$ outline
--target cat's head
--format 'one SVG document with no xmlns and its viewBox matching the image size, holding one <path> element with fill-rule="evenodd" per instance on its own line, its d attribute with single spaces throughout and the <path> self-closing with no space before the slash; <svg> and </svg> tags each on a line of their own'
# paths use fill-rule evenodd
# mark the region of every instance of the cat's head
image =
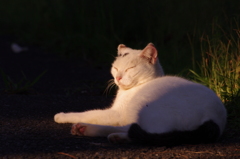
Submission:
<svg viewBox="0 0 240 159">
<path fill-rule="evenodd" d="M 114 78 L 114 81 L 117 86 L 121 89 L 126 90 L 146 82 L 160 76 L 164 75 L 163 71 L 158 59 L 157 55 L 157 51 L 155 47 L 152 43 L 150 43 L 142 50 L 137 50 L 129 48 L 122 44 L 121 43 L 118 47 L 118 55 L 112 65 L 111 72 Z"/>
</svg>

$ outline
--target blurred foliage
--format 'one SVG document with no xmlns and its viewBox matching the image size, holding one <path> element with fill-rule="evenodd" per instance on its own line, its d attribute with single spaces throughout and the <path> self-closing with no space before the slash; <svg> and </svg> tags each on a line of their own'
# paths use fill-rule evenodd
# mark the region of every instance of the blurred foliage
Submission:
<svg viewBox="0 0 240 159">
<path fill-rule="evenodd" d="M 45 71 L 40 74 L 34 79 L 31 81 L 27 79 L 26 75 L 22 72 L 23 77 L 20 81 L 16 82 L 12 80 L 12 78 L 5 73 L 1 68 L 0 70 L 0 74 L 4 83 L 5 87 L 3 90 L 4 93 L 11 94 L 28 94 L 32 88 L 40 79 L 47 71 Z"/>
<path fill-rule="evenodd" d="M 21 42 L 36 44 L 51 50 L 67 57 L 77 55 L 94 64 L 110 63 L 115 55 L 118 43 L 123 43 L 130 47 L 139 49 L 145 47 L 147 43 L 152 42 L 156 45 L 159 52 L 160 60 L 167 73 L 177 73 L 184 69 L 193 67 L 196 59 L 201 59 L 201 52 L 193 54 L 189 40 L 198 41 L 201 33 L 211 31 L 211 27 L 213 18 L 219 18 L 219 24 L 224 26 L 228 19 L 239 14 L 240 0 L 198 0 L 194 1 L 188 0 L 147 0 L 133 0 L 129 1 L 125 0 L 33 0 L 7 0 L 9 1 L 0 0 L 0 34 L 10 34 L 15 36 Z"/>
</svg>

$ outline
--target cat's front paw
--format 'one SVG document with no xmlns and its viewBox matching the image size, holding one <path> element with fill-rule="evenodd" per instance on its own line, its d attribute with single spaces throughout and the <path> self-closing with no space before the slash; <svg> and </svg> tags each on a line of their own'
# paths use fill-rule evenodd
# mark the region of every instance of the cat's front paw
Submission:
<svg viewBox="0 0 240 159">
<path fill-rule="evenodd" d="M 85 131 L 87 126 L 84 125 L 80 123 L 76 123 L 78 124 L 73 124 L 71 130 L 71 134 L 73 135 L 84 136 Z"/>
<path fill-rule="evenodd" d="M 57 114 L 54 116 L 54 121 L 58 123 L 66 123 L 65 118 L 65 113 L 62 112 Z"/>
</svg>

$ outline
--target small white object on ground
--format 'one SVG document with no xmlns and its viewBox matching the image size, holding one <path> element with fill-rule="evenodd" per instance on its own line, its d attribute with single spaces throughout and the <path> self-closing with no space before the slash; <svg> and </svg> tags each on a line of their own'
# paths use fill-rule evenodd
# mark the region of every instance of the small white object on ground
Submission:
<svg viewBox="0 0 240 159">
<path fill-rule="evenodd" d="M 29 50 L 28 49 L 27 47 L 22 47 L 15 43 L 12 43 L 11 46 L 12 51 L 15 53 L 19 53 L 25 51 Z"/>
</svg>

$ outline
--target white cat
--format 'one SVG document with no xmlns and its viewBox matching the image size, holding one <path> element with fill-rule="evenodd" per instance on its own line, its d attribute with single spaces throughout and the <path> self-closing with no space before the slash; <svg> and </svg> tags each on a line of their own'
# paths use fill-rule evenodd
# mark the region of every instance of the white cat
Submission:
<svg viewBox="0 0 240 159">
<path fill-rule="evenodd" d="M 157 51 L 153 44 L 149 43 L 143 50 L 137 50 L 129 48 L 122 44 L 118 45 L 118 55 L 112 65 L 111 72 L 114 78 L 115 84 L 119 87 L 116 98 L 110 108 L 103 110 L 92 110 L 84 112 L 74 113 L 59 113 L 55 115 L 54 120 L 58 123 L 75 123 L 72 127 L 71 132 L 73 135 L 88 136 L 106 136 L 111 143 L 126 143 L 130 142 L 149 143 L 159 145 L 172 145 L 184 143 L 202 143 L 213 142 L 217 140 L 223 132 L 226 122 L 227 115 L 226 110 L 221 101 L 212 90 L 200 84 L 195 83 L 179 77 L 173 76 L 165 76 L 157 56 Z"/>
</svg>

